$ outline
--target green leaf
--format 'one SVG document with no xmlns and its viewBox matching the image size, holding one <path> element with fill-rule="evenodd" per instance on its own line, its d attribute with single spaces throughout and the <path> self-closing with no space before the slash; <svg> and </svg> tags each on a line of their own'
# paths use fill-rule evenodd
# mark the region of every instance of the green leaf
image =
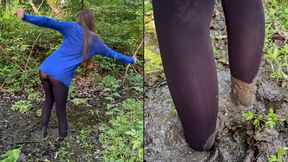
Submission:
<svg viewBox="0 0 288 162">
<path fill-rule="evenodd" d="M 1 155 L 1 158 L 5 158 L 4 159 L 0 161 L 3 162 L 16 162 L 20 155 L 20 151 L 21 153 L 20 149 L 15 149 L 11 150 L 8 150 L 5 154 Z"/>
<path fill-rule="evenodd" d="M 271 155 L 268 160 L 270 162 L 277 162 L 278 160 L 276 156 L 275 155 Z"/>
<path fill-rule="evenodd" d="M 246 112 L 248 113 L 243 113 L 242 116 L 246 119 L 244 120 L 249 120 L 253 119 L 254 115 L 254 113 L 252 112 Z"/>
</svg>

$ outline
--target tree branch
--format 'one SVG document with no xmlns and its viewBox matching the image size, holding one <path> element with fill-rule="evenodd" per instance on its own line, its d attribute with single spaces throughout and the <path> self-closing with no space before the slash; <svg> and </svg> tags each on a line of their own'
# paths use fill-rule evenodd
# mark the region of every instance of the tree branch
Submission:
<svg viewBox="0 0 288 162">
<path fill-rule="evenodd" d="M 128 64 L 126 67 L 126 69 L 123 77 L 124 77 L 123 81 L 122 82 L 123 85 L 125 81 L 125 76 L 127 75 L 129 68 L 131 65 L 132 64 Z M 143 39 L 142 38 L 141 42 L 136 50 L 133 55 L 133 57 L 135 57 L 141 47 L 142 43 L 143 43 Z M 132 66 L 133 68 L 133 65 Z M 136 70 L 136 72 L 137 72 L 137 71 Z"/>
</svg>

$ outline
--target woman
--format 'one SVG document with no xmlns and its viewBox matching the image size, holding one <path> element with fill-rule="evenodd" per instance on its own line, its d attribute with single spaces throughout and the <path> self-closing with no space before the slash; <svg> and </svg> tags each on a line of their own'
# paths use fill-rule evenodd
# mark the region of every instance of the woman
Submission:
<svg viewBox="0 0 288 162">
<path fill-rule="evenodd" d="M 43 85 L 45 93 L 45 101 L 42 109 L 41 124 L 41 131 L 44 138 L 47 134 L 47 128 L 53 104 L 55 101 L 56 107 L 56 112 L 58 123 L 59 136 L 63 138 L 67 136 L 67 129 L 66 105 L 69 86 L 74 73 L 77 67 L 81 65 L 85 67 L 93 55 L 98 54 L 126 63 L 135 64 L 137 59 L 134 57 L 129 57 L 116 52 L 111 49 L 97 36 L 95 26 L 93 14 L 92 12 L 86 9 L 81 11 L 77 14 L 77 22 L 59 21 L 43 16 L 34 16 L 26 14 L 22 9 L 17 9 L 16 12 L 18 18 L 22 20 L 39 26 L 53 29 L 60 32 L 63 37 L 63 41 L 60 47 L 45 59 L 45 61 L 40 65 L 39 70 L 40 79 Z"/>
<path fill-rule="evenodd" d="M 152 0 L 156 27 L 161 55 L 165 73 L 172 98 L 184 129 L 185 136 L 191 147 L 197 150 L 208 150 L 213 146 L 215 139 L 216 124 L 218 107 L 218 90 L 216 68 L 211 44 L 209 34 L 210 23 L 213 12 L 215 0 Z M 261 59 L 264 40 L 264 17 L 262 0 L 222 0 L 228 35 L 228 42 L 229 64 L 231 72 L 232 96 L 235 102 L 244 106 L 249 106 L 253 104 L 256 79 Z"/>
</svg>

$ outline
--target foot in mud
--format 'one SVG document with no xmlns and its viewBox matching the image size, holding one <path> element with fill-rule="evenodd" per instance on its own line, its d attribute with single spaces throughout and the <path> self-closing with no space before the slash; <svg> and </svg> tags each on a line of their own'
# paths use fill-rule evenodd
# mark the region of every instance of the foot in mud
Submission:
<svg viewBox="0 0 288 162">
<path fill-rule="evenodd" d="M 56 139 L 56 138 L 60 138 L 60 137 L 64 139 L 66 137 L 61 137 L 61 135 L 59 133 L 57 128 L 48 128 L 50 129 L 46 128 L 47 129 L 43 128 L 40 128 L 42 129 L 38 129 L 32 132 L 31 135 L 31 140 L 36 141 L 40 141 L 46 138 L 51 138 L 49 137 Z"/>
<path fill-rule="evenodd" d="M 46 138 L 48 134 L 47 131 L 47 127 L 42 127 L 41 130 L 41 134 L 42 138 Z"/>
<path fill-rule="evenodd" d="M 26 162 L 25 158 L 26 160 L 25 155 L 26 154 L 21 153 L 20 152 L 19 159 L 18 157 L 17 162 Z"/>
<path fill-rule="evenodd" d="M 256 79 L 253 80 L 252 83 L 246 83 L 241 81 L 237 79 L 232 76 L 231 75 L 231 79 L 232 95 L 231 93 L 232 100 L 236 105 L 240 105 L 239 104 L 247 107 L 252 105 L 255 101 L 256 100 L 255 96 L 256 84 Z"/>
<path fill-rule="evenodd" d="M 214 145 L 215 141 L 216 133 L 216 129 L 207 140 L 206 143 L 203 148 L 203 151 L 207 151 L 211 150 Z"/>
<path fill-rule="evenodd" d="M 48 129 L 44 130 L 46 129 L 38 129 L 34 131 L 33 131 L 30 136 L 30 139 L 33 141 L 41 141 L 46 138 L 47 138 L 48 135 L 47 130 Z"/>
<path fill-rule="evenodd" d="M 59 139 L 63 139 L 66 138 L 68 133 L 67 134 L 67 130 L 66 132 L 59 132 Z"/>
</svg>

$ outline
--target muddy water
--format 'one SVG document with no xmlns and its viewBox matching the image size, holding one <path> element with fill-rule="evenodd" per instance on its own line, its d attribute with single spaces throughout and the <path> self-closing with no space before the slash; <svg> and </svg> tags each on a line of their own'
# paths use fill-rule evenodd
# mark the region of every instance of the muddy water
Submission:
<svg viewBox="0 0 288 162">
<path fill-rule="evenodd" d="M 173 104 L 161 65 L 161 61 L 155 33 L 153 30 L 153 23 L 149 22 L 154 20 L 151 15 L 146 15 L 146 29 L 151 29 L 145 36 L 145 53 L 149 52 L 149 55 L 145 55 L 145 112 L 145 138 L 144 142 L 145 152 L 145 161 L 187 161 L 191 162 L 212 161 L 218 162 L 227 161 L 248 161 L 266 162 L 270 155 L 274 155 L 278 149 L 288 145 L 288 127 L 287 122 L 275 129 L 265 129 L 261 131 L 255 132 L 248 129 L 242 115 L 243 112 L 252 111 L 257 114 L 265 113 L 271 106 L 275 111 L 277 115 L 285 117 L 288 122 L 288 92 L 287 88 L 282 88 L 278 82 L 274 80 L 269 80 L 270 77 L 264 59 L 258 76 L 257 89 L 257 100 L 254 105 L 247 107 L 236 105 L 231 101 L 230 94 L 231 90 L 230 85 L 230 73 L 227 67 L 228 63 L 227 52 L 227 39 L 224 18 L 222 8 L 219 2 L 217 1 L 210 30 L 217 68 L 219 87 L 219 106 L 216 141 L 215 146 L 210 152 L 199 152 L 190 148 L 186 142 L 183 133 L 182 127 Z M 281 160 L 288 161 L 287 153 Z"/>
</svg>

